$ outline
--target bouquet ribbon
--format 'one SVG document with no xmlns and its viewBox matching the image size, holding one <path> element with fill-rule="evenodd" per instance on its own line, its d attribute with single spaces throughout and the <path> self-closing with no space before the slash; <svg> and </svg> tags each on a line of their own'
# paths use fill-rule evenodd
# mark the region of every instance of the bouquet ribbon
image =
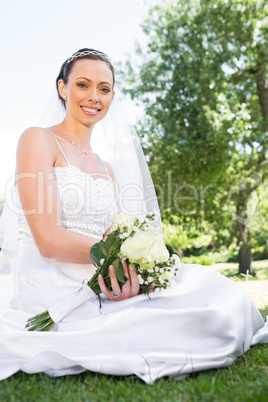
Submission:
<svg viewBox="0 0 268 402">
<path fill-rule="evenodd" d="M 55 324 L 59 323 L 61 320 L 75 309 L 84 303 L 90 298 L 96 295 L 94 291 L 89 287 L 85 279 L 81 288 L 77 291 L 67 297 L 57 304 L 48 309 L 49 314 L 51 318 Z"/>
</svg>

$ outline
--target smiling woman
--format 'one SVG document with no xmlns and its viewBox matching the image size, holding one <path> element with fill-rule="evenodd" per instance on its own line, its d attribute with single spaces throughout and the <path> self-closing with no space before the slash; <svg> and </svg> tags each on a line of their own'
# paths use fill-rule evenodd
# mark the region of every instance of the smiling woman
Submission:
<svg viewBox="0 0 268 402">
<path fill-rule="evenodd" d="M 95 123 L 104 117 L 107 113 L 114 96 L 112 74 L 107 64 L 99 60 L 85 60 L 77 60 L 69 74 L 68 79 L 65 83 L 63 79 L 58 80 L 58 86 L 59 94 L 65 101 L 65 105 L 66 111 L 70 114 L 76 110 L 83 111 L 85 115 L 94 117 L 98 115 L 98 119 L 93 120 Z M 92 120 L 85 120 L 85 123 L 90 124 Z"/>
<path fill-rule="evenodd" d="M 56 168 L 63 168 L 67 165 L 74 165 L 82 171 L 94 175 L 94 179 L 102 177 L 110 178 L 109 183 L 113 183 L 113 173 L 111 167 L 102 161 L 98 155 L 92 152 L 90 143 L 94 125 L 104 118 L 110 108 L 114 94 L 113 87 L 114 77 L 112 68 L 106 56 L 94 50 L 87 50 L 83 49 L 64 63 L 57 79 L 58 95 L 63 102 L 66 110 L 66 116 L 60 124 L 47 129 L 35 128 L 27 129 L 21 137 L 18 146 L 17 168 L 16 173 L 20 178 L 17 182 L 20 199 L 24 210 L 38 210 L 39 197 L 38 186 L 42 186 L 45 200 L 48 187 L 53 195 L 50 201 L 54 208 L 54 213 L 48 213 L 45 202 L 43 214 L 32 214 L 26 217 L 37 246 L 42 256 L 56 258 L 66 261 L 77 263 L 88 263 L 82 251 L 96 243 L 94 237 L 89 239 L 68 233 L 61 227 L 57 226 L 60 214 L 60 209 L 57 194 L 56 183 L 51 181 Z M 41 171 L 43 175 L 43 182 L 33 182 L 32 178 L 24 177 L 24 172 L 36 172 Z"/>
<path fill-rule="evenodd" d="M 108 57 L 104 54 L 91 49 L 81 49 L 72 57 L 65 62 L 62 66 L 59 74 L 56 80 L 56 86 L 59 98 L 67 112 L 66 118 L 61 125 L 64 133 L 67 125 L 72 132 L 76 132 L 76 126 L 79 121 L 87 127 L 90 127 L 90 136 L 95 123 L 104 118 L 108 111 L 114 96 L 114 70 Z M 94 119 L 88 119 L 84 116 L 92 117 Z M 75 140 L 73 134 L 72 139 Z M 89 144 L 85 144 L 87 148 Z"/>
<path fill-rule="evenodd" d="M 112 65 L 110 60 L 107 55 L 101 52 L 97 51 L 93 49 L 89 49 L 83 48 L 85 49 L 81 49 L 77 52 L 71 57 L 64 62 L 60 70 L 60 72 L 56 80 L 56 87 L 58 91 L 58 83 L 61 79 L 66 85 L 68 81 L 68 77 L 72 69 L 74 64 L 73 61 L 78 59 L 80 60 L 84 59 L 97 60 L 105 61 L 109 67 L 111 71 L 112 75 L 112 86 L 114 86 L 115 80 L 114 69 Z M 60 93 L 58 92 L 60 100 L 62 101 L 62 99 Z"/>
<path fill-rule="evenodd" d="M 149 301 L 140 291 L 140 279 L 128 260 L 122 262 L 125 283 L 120 287 L 114 267 L 110 266 L 107 276 L 113 287 L 108 290 L 103 276 L 98 276 L 102 309 L 100 315 L 98 299 L 86 285 L 80 293 L 81 283 L 89 281 L 97 269 L 86 257 L 95 243 L 107 239 L 114 217 L 118 212 L 131 212 L 138 217 L 143 217 L 156 208 L 157 202 L 149 171 L 136 134 L 118 120 L 113 124 L 112 111 L 115 101 L 113 68 L 107 56 L 93 49 L 81 49 L 64 62 L 57 80 L 58 101 L 64 110 L 64 118 L 47 128 L 33 127 L 26 130 L 18 141 L 16 181 L 11 198 L 6 201 L 2 221 L 5 231 L 2 256 L 13 255 L 10 263 L 12 284 L 9 300 L 0 304 L 0 380 L 20 370 L 30 373 L 43 372 L 51 376 L 77 374 L 86 370 L 117 375 L 136 374 L 149 384 L 166 375 L 180 378 L 194 371 L 231 365 L 235 359 L 255 343 L 268 341 L 268 328 L 249 296 L 235 283 L 210 269 L 196 265 L 177 264 L 180 268 L 173 287 L 160 292 L 151 292 Z M 47 310 L 57 312 L 58 302 L 64 310 L 50 332 L 29 332 L 24 328 L 29 318 Z M 160 219 L 148 240 L 148 246 L 141 238 L 133 247 L 143 248 L 146 268 L 161 276 L 162 282 L 166 280 L 164 268 L 150 263 L 153 240 L 158 246 L 161 232 Z M 66 317 L 65 302 L 76 290 L 80 304 Z M 106 251 L 103 245 L 115 240 L 112 236 L 99 245 Z M 158 264 L 164 251 L 157 248 Z M 121 256 L 127 255 L 126 250 L 121 250 Z M 103 131 L 97 130 L 103 123 Z M 134 234 L 138 228 L 133 225 Z"/>
</svg>

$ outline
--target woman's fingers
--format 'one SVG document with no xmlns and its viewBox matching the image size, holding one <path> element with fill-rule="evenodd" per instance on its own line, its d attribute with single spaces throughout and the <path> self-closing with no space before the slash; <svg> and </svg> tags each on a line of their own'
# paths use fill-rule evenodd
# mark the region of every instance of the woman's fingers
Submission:
<svg viewBox="0 0 268 402">
<path fill-rule="evenodd" d="M 113 295 L 119 295 L 121 293 L 121 289 L 117 279 L 115 267 L 113 266 L 109 266 L 109 273 L 111 281 L 111 285 L 113 290 Z"/>
<path fill-rule="evenodd" d="M 139 280 L 137 274 L 135 270 L 130 264 L 128 267 L 126 261 L 122 261 L 122 263 L 124 274 L 129 280 L 124 284 L 122 289 L 128 291 L 128 297 L 132 297 L 138 294 L 140 289 Z"/>
<path fill-rule="evenodd" d="M 108 289 L 105 283 L 104 279 L 102 275 L 99 275 L 98 278 L 99 285 L 102 293 L 110 300 L 115 300 L 119 301 L 124 299 L 122 292 L 118 284 L 117 282 L 117 284 L 118 292 L 114 290 L 112 291 L 108 290 Z M 109 267 L 109 273 L 112 272 L 112 277 L 113 275 L 112 268 L 111 270 Z"/>
<path fill-rule="evenodd" d="M 101 291 L 102 291 L 109 300 L 116 301 L 120 301 L 129 298 L 130 290 L 130 289 L 129 285 L 125 286 L 126 284 L 121 289 L 117 279 L 115 267 L 113 266 L 109 266 L 109 274 L 111 282 L 112 290 L 112 291 L 108 290 L 103 277 L 99 274 L 99 283 Z M 123 267 L 124 271 L 124 273 L 128 278 L 128 271 L 127 273 Z M 129 283 L 129 281 L 126 282 Z"/>
<path fill-rule="evenodd" d="M 128 283 L 130 278 L 129 271 L 127 264 L 125 260 L 124 259 L 121 263 L 122 265 L 124 276 L 129 280 L 124 284 L 127 284 Z"/>
<path fill-rule="evenodd" d="M 110 292 L 108 290 L 103 277 L 102 275 L 99 275 L 98 278 L 99 285 L 102 293 L 108 298 L 110 297 Z"/>
<path fill-rule="evenodd" d="M 122 285 L 122 290 L 127 299 L 128 297 L 129 299 L 131 292 L 131 281 L 128 279 L 130 279 L 128 267 L 126 261 L 122 261 L 122 266 L 124 275 L 127 279 L 127 280 L 123 286 Z"/>
<path fill-rule="evenodd" d="M 129 266 L 129 270 L 131 286 L 130 297 L 137 295 L 139 293 L 140 287 L 138 276 L 135 269 L 130 265 Z"/>
<path fill-rule="evenodd" d="M 121 289 L 117 279 L 115 267 L 111 266 L 109 268 L 109 273 L 112 287 L 112 291 L 109 291 L 105 283 L 103 276 L 99 274 L 99 285 L 102 293 L 110 300 L 114 300 L 119 301 L 124 300 L 130 297 L 136 296 L 139 292 L 140 288 L 139 282 L 137 274 L 135 270 L 131 265 L 128 268 L 126 261 L 122 261 L 122 266 L 124 274 L 127 280 Z"/>
</svg>

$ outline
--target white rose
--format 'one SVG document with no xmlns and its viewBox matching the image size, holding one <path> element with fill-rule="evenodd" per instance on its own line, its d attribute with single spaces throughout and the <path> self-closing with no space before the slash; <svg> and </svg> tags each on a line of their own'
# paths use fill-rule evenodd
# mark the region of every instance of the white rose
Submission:
<svg viewBox="0 0 268 402">
<path fill-rule="evenodd" d="M 135 216 L 130 213 L 121 213 L 114 216 L 113 217 L 113 223 L 112 230 L 116 230 L 118 227 L 121 231 L 126 226 L 128 229 L 129 234 L 132 231 L 135 219 Z"/>
<path fill-rule="evenodd" d="M 132 262 L 138 262 L 148 255 L 148 249 L 151 249 L 155 241 L 156 240 L 146 233 L 141 231 L 135 233 L 133 237 L 126 239 L 121 246 L 121 254 L 122 258 L 126 259 L 127 258 Z"/>
<path fill-rule="evenodd" d="M 158 240 L 149 251 L 149 256 L 155 261 L 159 262 L 163 262 L 167 261 L 169 257 L 169 253 L 165 245 L 162 240 Z"/>
</svg>

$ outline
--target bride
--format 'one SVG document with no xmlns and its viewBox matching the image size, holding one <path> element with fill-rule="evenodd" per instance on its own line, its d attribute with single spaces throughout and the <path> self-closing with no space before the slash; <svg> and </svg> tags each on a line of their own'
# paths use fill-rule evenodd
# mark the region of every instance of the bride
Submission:
<svg viewBox="0 0 268 402">
<path fill-rule="evenodd" d="M 84 255 L 89 255 L 91 247 L 109 233 L 113 216 L 120 211 L 131 211 L 140 216 L 158 207 L 149 171 L 136 136 L 123 121 L 121 110 L 117 111 L 113 67 L 109 59 L 104 53 L 91 49 L 81 49 L 64 62 L 56 81 L 58 94 L 59 113 L 52 115 L 49 128 L 31 127 L 22 134 L 18 145 L 15 184 L 7 198 L 2 218 L 4 237 L 1 254 L 3 271 L 5 257 L 9 258 L 10 291 L 7 297 L 2 298 L 0 322 L 0 380 L 4 379 L 21 370 L 27 373 L 44 372 L 52 377 L 80 373 L 86 370 L 117 375 L 135 374 L 149 384 L 164 376 L 173 376 L 178 379 L 194 371 L 229 366 L 252 345 L 261 342 L 268 342 L 268 329 L 252 300 L 238 285 L 216 272 L 198 265 L 181 265 L 174 288 L 151 294 L 149 299 L 140 292 L 139 281 L 135 270 L 123 263 L 124 272 L 128 280 L 120 290 L 113 267 L 109 269 L 113 291 L 108 290 L 102 277 L 98 278 L 102 293 L 102 308 L 100 312 L 97 295 L 70 313 L 49 332 L 29 332 L 25 327 L 28 318 L 51 307 L 79 288 L 84 279 L 90 279 L 96 270 Z"/>
</svg>

